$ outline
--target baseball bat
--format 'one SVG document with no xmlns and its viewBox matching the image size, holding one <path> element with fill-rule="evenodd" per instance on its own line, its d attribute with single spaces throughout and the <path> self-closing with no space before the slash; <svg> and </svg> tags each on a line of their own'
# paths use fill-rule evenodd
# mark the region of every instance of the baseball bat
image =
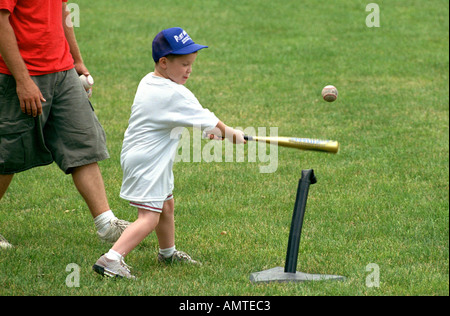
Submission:
<svg viewBox="0 0 450 316">
<path fill-rule="evenodd" d="M 333 153 L 338 153 L 339 149 L 339 142 L 330 140 L 323 140 L 306 138 L 284 137 L 271 137 L 249 136 L 245 135 L 244 138 L 245 140 L 250 141 L 264 142 L 275 145 L 286 147 L 295 148 L 303 150 L 317 151 Z"/>
</svg>

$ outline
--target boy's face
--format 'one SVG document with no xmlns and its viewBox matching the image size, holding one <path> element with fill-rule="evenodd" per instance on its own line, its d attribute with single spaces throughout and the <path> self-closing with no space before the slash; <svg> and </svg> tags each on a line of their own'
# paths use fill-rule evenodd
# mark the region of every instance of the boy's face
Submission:
<svg viewBox="0 0 450 316">
<path fill-rule="evenodd" d="M 167 59 L 166 66 L 166 74 L 168 78 L 177 83 L 183 85 L 186 83 L 189 78 L 192 71 L 192 66 L 197 57 L 197 53 L 193 53 L 188 55 L 181 55 L 174 58 Z"/>
</svg>

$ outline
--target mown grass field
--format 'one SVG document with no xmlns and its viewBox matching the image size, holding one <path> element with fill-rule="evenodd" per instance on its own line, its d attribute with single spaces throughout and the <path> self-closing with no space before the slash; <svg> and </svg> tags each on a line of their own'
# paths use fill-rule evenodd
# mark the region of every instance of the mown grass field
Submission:
<svg viewBox="0 0 450 316">
<path fill-rule="evenodd" d="M 135 91 L 141 78 L 153 69 L 151 58 L 151 40 L 161 29 L 180 25 L 198 42 L 211 47 L 199 53 L 193 75 L 186 85 L 201 102 L 227 124 L 234 127 L 277 127 L 279 135 L 340 140 L 341 152 L 334 155 L 279 148 L 277 172 L 264 174 L 259 172 L 263 162 L 180 162 L 175 164 L 176 246 L 204 263 L 202 268 L 180 266 L 162 267 L 156 261 L 157 245 L 155 234 L 150 236 L 125 259 L 139 279 L 135 281 L 102 279 L 91 270 L 92 265 L 110 246 L 97 240 L 92 218 L 72 182 L 53 165 L 18 174 L 0 204 L 0 233 L 15 245 L 14 249 L 0 252 L 0 295 L 272 295 L 276 296 L 321 295 L 449 295 L 449 2 L 444 0 L 420 1 L 376 1 L 380 8 L 380 27 L 366 27 L 366 5 L 371 1 L 351 0 L 330 1 L 206 0 L 160 2 L 141 0 L 127 1 L 77 0 L 80 10 L 80 27 L 75 31 L 86 63 L 96 81 L 92 102 L 106 131 L 111 159 L 100 163 L 112 209 L 118 217 L 132 221 L 136 218 L 135 210 L 119 197 L 121 182 L 120 151 Z M 347 281 L 291 284 L 253 284 L 248 281 L 250 273 L 284 265 L 290 225 L 298 181 L 302 169 L 314 169 L 318 182 L 310 188 L 298 263 L 298 271 L 344 275 Z M 341 94 L 335 103 L 327 103 L 321 99 L 320 90 L 327 84 L 334 84 Z M 66 266 L 73 263 L 80 267 L 80 287 L 68 287 Z M 366 281 L 372 272 L 365 269 L 371 263 L 379 266 L 380 287 L 368 287 Z"/>
</svg>

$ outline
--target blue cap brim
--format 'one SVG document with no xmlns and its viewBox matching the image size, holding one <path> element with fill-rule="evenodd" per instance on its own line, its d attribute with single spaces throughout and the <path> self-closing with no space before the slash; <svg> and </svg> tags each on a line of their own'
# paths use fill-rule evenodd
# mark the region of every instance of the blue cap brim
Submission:
<svg viewBox="0 0 450 316">
<path fill-rule="evenodd" d="M 190 45 L 181 49 L 174 51 L 171 52 L 171 54 L 178 55 L 186 55 L 194 53 L 202 49 L 207 48 L 209 47 L 207 46 L 197 44 L 193 44 L 191 45 Z"/>
</svg>

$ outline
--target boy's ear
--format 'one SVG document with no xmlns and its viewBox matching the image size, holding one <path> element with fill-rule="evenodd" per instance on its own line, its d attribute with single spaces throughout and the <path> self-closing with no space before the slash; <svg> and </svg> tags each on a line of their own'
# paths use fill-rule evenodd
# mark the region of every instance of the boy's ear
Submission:
<svg viewBox="0 0 450 316">
<path fill-rule="evenodd" d="M 159 66 L 164 69 L 167 69 L 167 64 L 168 60 L 167 57 L 161 57 L 159 60 Z"/>
</svg>

